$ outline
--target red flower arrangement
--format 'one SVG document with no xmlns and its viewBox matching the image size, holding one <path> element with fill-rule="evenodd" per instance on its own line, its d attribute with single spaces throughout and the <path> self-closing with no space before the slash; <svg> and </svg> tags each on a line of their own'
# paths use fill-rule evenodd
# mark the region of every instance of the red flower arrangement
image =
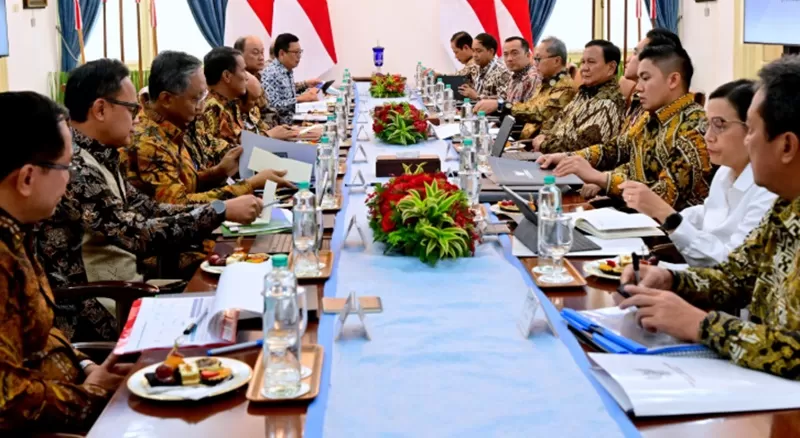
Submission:
<svg viewBox="0 0 800 438">
<path fill-rule="evenodd" d="M 428 122 L 425 113 L 408 103 L 404 103 L 388 104 L 374 108 L 373 121 L 373 130 L 376 136 L 385 142 L 390 144 L 407 145 L 415 144 L 428 138 L 427 129 Z"/>
<path fill-rule="evenodd" d="M 391 75 L 376 75 L 372 76 L 371 81 L 370 93 L 373 98 L 388 98 L 403 97 L 405 94 L 406 82 L 406 78 L 397 74 Z"/>
<path fill-rule="evenodd" d="M 417 257 L 424 262 L 433 265 L 441 259 L 473 256 L 475 249 L 475 245 L 479 238 L 474 225 L 474 217 L 467 199 L 463 192 L 456 186 L 448 182 L 444 173 L 423 173 L 420 165 L 416 172 L 412 173 L 407 169 L 404 175 L 393 178 L 386 184 L 376 186 L 376 191 L 368 196 L 367 201 L 371 228 L 376 242 L 382 242 L 387 245 L 386 252 L 398 252 Z"/>
</svg>

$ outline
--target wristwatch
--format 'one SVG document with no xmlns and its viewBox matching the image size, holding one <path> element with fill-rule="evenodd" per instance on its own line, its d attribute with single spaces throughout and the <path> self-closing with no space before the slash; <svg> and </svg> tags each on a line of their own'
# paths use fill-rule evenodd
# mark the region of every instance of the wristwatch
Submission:
<svg viewBox="0 0 800 438">
<path fill-rule="evenodd" d="M 505 115 L 510 114 L 512 106 L 510 102 L 507 102 L 503 99 L 499 99 L 497 100 L 498 104 L 497 112 L 501 115 Z"/>
<path fill-rule="evenodd" d="M 681 215 L 677 212 L 668 216 L 663 223 L 661 227 L 664 230 L 668 233 L 671 233 L 677 229 L 681 224 L 683 219 Z"/>
<path fill-rule="evenodd" d="M 211 206 L 214 211 L 219 217 L 224 218 L 226 213 L 226 206 L 224 201 L 219 200 L 215 200 L 211 202 Z"/>
</svg>

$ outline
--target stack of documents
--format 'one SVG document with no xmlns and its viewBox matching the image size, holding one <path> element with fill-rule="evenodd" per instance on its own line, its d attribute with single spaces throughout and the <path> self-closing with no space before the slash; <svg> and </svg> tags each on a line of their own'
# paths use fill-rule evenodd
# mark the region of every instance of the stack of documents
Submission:
<svg viewBox="0 0 800 438">
<path fill-rule="evenodd" d="M 617 306 L 589 311 L 576 311 L 572 309 L 565 309 L 560 313 L 570 327 L 577 332 L 586 341 L 600 349 L 609 353 L 624 354 L 686 356 L 716 358 L 717 354 L 700 344 L 686 344 L 673 337 L 663 333 L 652 333 L 642 328 L 636 321 L 635 308 L 623 310 Z"/>
<path fill-rule="evenodd" d="M 761 372 L 742 368 L 724 360 L 682 357 L 640 356 L 589 353 L 590 359 L 599 366 L 592 368 L 593 375 L 625 411 L 638 417 L 720 413 L 787 409 L 800 407 L 800 383 Z"/>
<path fill-rule="evenodd" d="M 573 217 L 577 228 L 591 235 L 605 239 L 611 239 L 658 236 L 663 236 L 664 232 L 659 228 L 659 224 L 651 218 L 643 214 L 629 214 L 610 208 L 602 208 L 566 214 Z"/>
<path fill-rule="evenodd" d="M 281 233 L 292 229 L 292 212 L 289 210 L 276 208 L 271 211 L 271 216 L 267 218 L 261 217 L 257 219 L 252 223 L 248 225 L 244 225 L 229 221 L 225 221 L 222 226 L 222 233 L 224 237 L 236 237 L 242 235 L 260 235 Z"/>
</svg>

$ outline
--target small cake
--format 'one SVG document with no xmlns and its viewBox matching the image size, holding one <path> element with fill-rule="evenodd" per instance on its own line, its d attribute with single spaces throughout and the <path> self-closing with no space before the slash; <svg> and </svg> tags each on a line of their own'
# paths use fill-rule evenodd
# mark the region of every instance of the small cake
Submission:
<svg viewBox="0 0 800 438">
<path fill-rule="evenodd" d="M 243 262 L 247 257 L 247 253 L 242 253 L 236 252 L 226 258 L 226 265 L 231 265 L 236 263 Z"/>
<path fill-rule="evenodd" d="M 197 360 L 196 363 L 197 366 L 200 371 L 216 371 L 222 368 L 221 362 L 218 358 L 212 357 L 206 357 Z"/>
<path fill-rule="evenodd" d="M 180 365 L 178 369 L 180 374 L 181 378 L 182 385 L 186 386 L 191 385 L 195 385 L 200 383 L 200 374 L 197 365 L 193 363 L 187 362 Z"/>
<path fill-rule="evenodd" d="M 621 276 L 623 271 L 623 267 L 618 264 L 613 260 L 607 260 L 604 262 L 599 264 L 598 269 L 599 267 L 600 271 L 606 274 L 614 276 Z"/>
<path fill-rule="evenodd" d="M 509 200 L 503 200 L 498 203 L 498 206 L 502 212 L 503 211 L 518 213 L 520 212 L 520 209 L 515 205 L 513 201 Z"/>
<path fill-rule="evenodd" d="M 269 259 L 269 255 L 265 253 L 252 253 L 254 254 L 249 254 L 246 261 L 250 263 L 262 263 L 268 260 Z"/>
</svg>

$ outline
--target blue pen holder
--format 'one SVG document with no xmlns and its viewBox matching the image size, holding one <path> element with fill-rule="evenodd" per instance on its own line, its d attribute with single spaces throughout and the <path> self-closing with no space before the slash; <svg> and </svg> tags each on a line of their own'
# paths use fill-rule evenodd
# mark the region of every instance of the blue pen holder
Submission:
<svg viewBox="0 0 800 438">
<path fill-rule="evenodd" d="M 372 48 L 373 52 L 373 61 L 375 66 L 378 73 L 380 74 L 381 68 L 384 64 L 384 47 L 377 46 Z"/>
</svg>

